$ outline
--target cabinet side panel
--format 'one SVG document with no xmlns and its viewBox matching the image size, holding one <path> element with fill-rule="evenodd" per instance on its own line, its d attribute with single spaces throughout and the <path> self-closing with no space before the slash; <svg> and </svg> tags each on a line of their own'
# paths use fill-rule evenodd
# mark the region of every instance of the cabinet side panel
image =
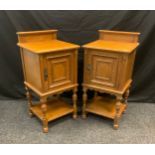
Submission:
<svg viewBox="0 0 155 155">
<path fill-rule="evenodd" d="M 26 79 L 25 66 L 23 53 L 23 49 L 21 48 L 20 47 L 20 52 L 22 64 L 23 72 L 24 78 L 26 81 Z"/>
<path fill-rule="evenodd" d="M 75 56 L 73 57 L 74 61 L 73 59 L 74 66 L 73 70 L 74 80 L 75 81 L 73 81 L 76 85 L 78 81 L 77 82 L 78 74 L 78 50 L 75 50 L 74 53 Z"/>
<path fill-rule="evenodd" d="M 118 80 L 119 82 L 119 90 L 123 90 L 123 89 L 128 81 L 127 76 L 128 73 L 129 75 L 128 64 L 128 54 L 123 54 L 121 55 L 120 68 L 120 73 L 119 74 L 120 76 Z"/>
<path fill-rule="evenodd" d="M 123 74 L 122 72 L 124 79 L 123 77 L 123 82 L 121 86 L 124 87 L 127 83 L 128 82 L 130 81 L 128 80 L 132 80 L 132 75 L 134 63 L 135 57 L 136 52 L 132 52 L 132 53 L 128 55 L 124 55 L 123 60 Z"/>
<path fill-rule="evenodd" d="M 83 83 L 88 83 L 88 78 L 87 69 L 86 68 L 89 63 L 88 61 L 88 57 L 89 55 L 87 53 L 87 49 L 85 49 L 84 52 L 84 64 L 83 77 L 84 80 Z"/>
<path fill-rule="evenodd" d="M 127 80 L 132 78 L 132 75 L 134 64 L 135 59 L 136 51 L 135 51 L 129 55 L 128 62 L 128 68 L 127 69 L 129 72 L 126 77 L 126 81 Z"/>
<path fill-rule="evenodd" d="M 23 58 L 25 73 L 25 81 L 34 87 L 39 90 L 42 90 L 41 78 L 40 74 L 41 76 L 40 69 L 40 63 L 39 56 L 33 53 L 29 52 L 29 51 L 24 49 L 23 52 Z"/>
</svg>

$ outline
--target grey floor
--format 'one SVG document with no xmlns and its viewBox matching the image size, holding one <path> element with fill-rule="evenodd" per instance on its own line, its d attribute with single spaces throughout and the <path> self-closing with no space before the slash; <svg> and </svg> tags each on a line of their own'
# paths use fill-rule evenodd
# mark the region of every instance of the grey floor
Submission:
<svg viewBox="0 0 155 155">
<path fill-rule="evenodd" d="M 79 117 L 76 121 L 71 118 L 71 116 L 67 116 L 50 123 L 49 126 L 49 133 L 47 134 L 42 133 L 42 126 L 39 120 L 36 117 L 30 118 L 27 113 L 27 102 L 25 101 L 13 100 L 15 101 L 0 101 L 0 143 L 70 143 L 83 143 L 81 144 L 88 143 L 115 143 L 113 144 L 120 143 L 155 143 L 155 104 L 147 103 L 130 103 L 127 112 L 123 116 L 121 120 L 119 130 L 113 130 L 112 125 L 112 120 L 111 120 L 93 115 L 89 115 L 85 121 Z"/>
</svg>

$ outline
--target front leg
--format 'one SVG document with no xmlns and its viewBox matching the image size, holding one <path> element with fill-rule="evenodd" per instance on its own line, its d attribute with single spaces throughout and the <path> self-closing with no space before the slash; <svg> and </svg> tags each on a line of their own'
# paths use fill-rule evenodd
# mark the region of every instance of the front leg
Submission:
<svg viewBox="0 0 155 155">
<path fill-rule="evenodd" d="M 128 102 L 127 101 L 129 96 L 130 90 L 129 89 L 125 92 L 124 97 L 124 101 L 125 107 L 124 111 L 125 113 L 128 105 Z"/>
<path fill-rule="evenodd" d="M 114 126 L 113 124 L 114 129 L 118 129 L 119 127 L 119 123 L 120 115 L 119 115 L 121 103 L 122 101 L 122 96 L 116 96 L 116 101 L 117 99 L 116 104 L 115 110 L 116 109 L 114 120 Z"/>
<path fill-rule="evenodd" d="M 33 115 L 32 111 L 31 110 L 32 105 L 33 107 L 32 100 L 32 96 L 30 92 L 30 91 L 27 86 L 25 86 L 26 94 L 26 95 L 28 102 L 29 114 L 31 118 Z"/>
<path fill-rule="evenodd" d="M 82 113 L 82 117 L 85 118 L 86 118 L 86 109 L 87 95 L 87 89 L 85 88 L 83 88 L 83 102 Z"/>
<path fill-rule="evenodd" d="M 72 99 L 73 101 L 73 107 L 74 111 L 73 114 L 73 118 L 76 119 L 77 117 L 77 88 L 74 88 L 73 91 Z"/>
<path fill-rule="evenodd" d="M 43 128 L 43 132 L 46 133 L 48 132 L 48 121 L 46 116 L 47 108 L 46 101 L 47 103 L 47 97 L 41 97 L 40 101 L 41 103 L 41 108 L 43 116 L 42 118 Z"/>
</svg>

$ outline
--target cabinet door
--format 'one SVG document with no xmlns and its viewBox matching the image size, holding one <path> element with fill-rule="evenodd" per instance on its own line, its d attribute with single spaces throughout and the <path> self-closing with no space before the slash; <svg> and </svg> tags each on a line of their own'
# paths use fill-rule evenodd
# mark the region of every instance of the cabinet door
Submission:
<svg viewBox="0 0 155 155">
<path fill-rule="evenodd" d="M 45 67 L 44 76 L 46 80 L 46 89 L 50 90 L 50 89 L 54 90 L 55 89 L 62 88 L 70 85 L 73 84 L 74 81 L 73 76 L 74 78 L 73 73 L 74 73 L 73 70 L 75 66 L 74 55 L 74 51 L 61 51 L 63 52 L 58 52 L 47 54 L 45 58 Z"/>
<path fill-rule="evenodd" d="M 101 51 L 95 50 L 93 51 L 87 51 L 87 53 L 85 55 L 85 62 L 86 60 L 85 69 L 85 78 L 88 83 L 92 85 L 99 86 L 104 87 L 102 86 L 114 88 L 117 86 L 117 81 L 119 65 L 119 55 L 117 55 L 117 54 L 104 51 Z"/>
</svg>

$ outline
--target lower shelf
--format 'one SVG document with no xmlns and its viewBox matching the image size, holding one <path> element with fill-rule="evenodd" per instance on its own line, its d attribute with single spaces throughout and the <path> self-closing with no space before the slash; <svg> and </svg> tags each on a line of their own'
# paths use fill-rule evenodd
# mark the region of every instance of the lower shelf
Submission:
<svg viewBox="0 0 155 155">
<path fill-rule="evenodd" d="M 101 97 L 99 96 L 95 99 L 94 99 L 87 104 L 86 111 L 92 113 L 103 116 L 109 118 L 114 119 L 116 110 L 115 108 L 116 104 L 116 100 L 114 99 L 109 98 L 105 97 Z M 121 117 L 122 113 L 124 112 L 126 108 L 126 104 L 123 104 L 123 102 L 120 106 L 119 116 Z"/>
<path fill-rule="evenodd" d="M 73 113 L 73 107 L 64 101 L 65 100 L 59 99 L 54 99 L 51 101 L 49 101 L 45 104 L 47 104 L 47 108 L 46 117 L 48 121 L 48 122 L 63 116 L 68 114 Z M 41 104 L 36 104 L 38 105 L 33 105 L 33 107 L 31 107 L 31 110 L 33 114 L 37 116 L 41 121 L 43 117 L 43 114 L 41 110 Z"/>
</svg>

